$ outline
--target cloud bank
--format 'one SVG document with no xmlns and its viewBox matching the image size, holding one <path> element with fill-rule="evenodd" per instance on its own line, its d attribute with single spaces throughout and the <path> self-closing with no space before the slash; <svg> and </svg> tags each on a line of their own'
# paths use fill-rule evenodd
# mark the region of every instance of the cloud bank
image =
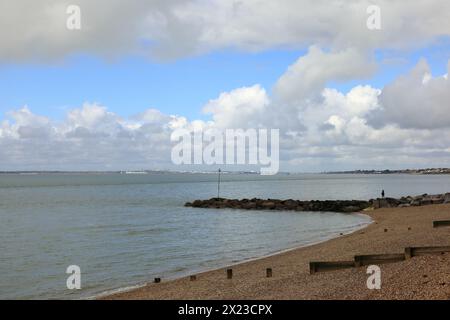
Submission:
<svg viewBox="0 0 450 320">
<path fill-rule="evenodd" d="M 164 60 L 201 54 L 230 48 L 245 51 L 258 51 L 280 47 L 301 48 L 313 45 L 338 50 L 352 47 L 362 51 L 369 51 L 374 49 L 419 47 L 431 43 L 438 37 L 450 35 L 450 2 L 442 0 L 391 1 L 387 0 L 333 0 L 329 1 L 297 0 L 262 1 L 258 0 L 234 1 L 212 0 L 154 0 L 150 1 L 130 0 L 125 3 L 119 0 L 21 0 L 17 1 L 4 1 L 0 3 L 0 37 L 2 41 L 0 48 L 0 61 L 52 61 L 76 53 L 94 54 L 109 58 L 123 54 L 135 53 L 147 55 Z M 80 5 L 82 28 L 77 32 L 66 30 L 66 10 L 69 5 Z M 376 32 L 366 29 L 367 7 L 374 4 L 381 8 L 382 29 Z"/>
<path fill-rule="evenodd" d="M 15 169 L 103 170 L 139 169 L 147 168 L 160 169 L 181 169 L 172 165 L 170 159 L 171 146 L 170 135 L 173 129 L 184 128 L 191 130 L 201 128 L 280 128 L 280 147 L 281 169 L 293 171 L 316 171 L 320 168 L 336 169 L 439 166 L 450 165 L 450 124 L 448 115 L 449 81 L 447 76 L 431 76 L 425 62 L 420 62 L 410 73 L 400 77 L 382 89 L 358 85 L 346 93 L 319 85 L 310 85 L 319 78 L 315 72 L 312 81 L 299 82 L 295 92 L 289 90 L 296 77 L 292 75 L 292 70 L 305 68 L 303 62 L 315 56 L 326 60 L 344 56 L 346 52 L 328 53 L 311 49 L 305 58 L 301 58 L 291 66 L 275 85 L 275 92 L 289 92 L 288 96 L 276 93 L 271 97 L 261 85 L 238 88 L 224 93 L 204 104 L 203 111 L 212 115 L 212 121 L 190 120 L 181 116 L 167 115 L 155 109 L 149 109 L 135 116 L 125 119 L 109 111 L 104 106 L 87 103 L 77 109 L 69 111 L 63 121 L 57 122 L 34 113 L 26 106 L 9 113 L 8 118 L 0 124 L 0 156 L 3 170 Z M 412 89 L 414 102 L 408 97 Z M 426 113 L 423 107 L 420 103 L 426 103 Z M 351 53 L 347 58 L 353 60 Z"/>
</svg>

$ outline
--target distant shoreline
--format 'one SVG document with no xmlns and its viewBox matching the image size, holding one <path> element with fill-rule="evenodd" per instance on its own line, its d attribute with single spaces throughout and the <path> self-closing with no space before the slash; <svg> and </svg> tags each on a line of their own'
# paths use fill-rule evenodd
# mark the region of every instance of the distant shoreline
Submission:
<svg viewBox="0 0 450 320">
<path fill-rule="evenodd" d="M 217 174 L 216 170 L 208 171 L 210 170 L 200 171 L 195 170 L 191 171 L 161 170 L 112 170 L 108 171 L 98 170 L 66 170 L 13 170 L 11 171 L 5 170 L 0 172 L 0 174 L 21 174 L 25 175 L 40 174 Z M 394 174 L 441 175 L 450 174 L 450 168 L 423 168 L 419 169 L 406 169 L 390 170 L 392 169 L 378 170 L 373 169 L 365 170 L 331 171 L 313 172 L 280 172 L 276 175 L 289 175 L 312 174 L 365 174 L 369 175 L 372 174 L 376 175 L 381 174 Z M 238 174 L 259 175 L 259 172 L 253 171 L 232 171 L 222 170 L 220 174 Z"/>
<path fill-rule="evenodd" d="M 392 170 L 386 169 L 388 170 L 363 170 L 343 171 L 339 171 L 323 172 L 326 174 L 410 174 L 427 175 L 446 174 L 450 174 L 450 168 L 428 168 L 426 169 L 410 169 Z"/>
</svg>

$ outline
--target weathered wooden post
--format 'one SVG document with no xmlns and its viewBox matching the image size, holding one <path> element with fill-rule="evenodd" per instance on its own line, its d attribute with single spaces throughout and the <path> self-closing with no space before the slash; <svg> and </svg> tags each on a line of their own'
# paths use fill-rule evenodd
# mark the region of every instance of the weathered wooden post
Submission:
<svg viewBox="0 0 450 320">
<path fill-rule="evenodd" d="M 405 259 L 411 259 L 412 257 L 412 249 L 411 247 L 407 247 L 406 249 L 405 247 Z"/>
<path fill-rule="evenodd" d="M 266 277 L 270 278 L 271 276 L 272 278 L 272 268 L 267 268 L 266 271 Z"/>
<path fill-rule="evenodd" d="M 354 256 L 354 263 L 355 267 L 361 267 L 362 265 L 362 257 L 360 256 Z"/>
<path fill-rule="evenodd" d="M 159 278 L 154 278 L 154 283 L 160 283 L 161 282 L 161 278 L 157 277 Z"/>
<path fill-rule="evenodd" d="M 227 279 L 232 279 L 233 273 L 232 269 L 227 269 Z"/>
<path fill-rule="evenodd" d="M 310 262 L 309 267 L 310 265 L 310 274 L 315 274 L 316 272 L 316 263 L 314 262 Z"/>
<path fill-rule="evenodd" d="M 191 275 L 190 277 L 190 281 L 195 281 L 197 279 L 196 276 L 197 275 Z"/>
<path fill-rule="evenodd" d="M 444 220 L 440 221 L 433 221 L 433 228 L 444 227 L 450 227 L 450 220 Z"/>
</svg>

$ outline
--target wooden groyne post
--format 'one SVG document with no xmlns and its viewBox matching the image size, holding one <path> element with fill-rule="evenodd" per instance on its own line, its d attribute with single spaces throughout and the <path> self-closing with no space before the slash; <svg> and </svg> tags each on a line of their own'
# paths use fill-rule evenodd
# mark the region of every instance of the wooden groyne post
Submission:
<svg viewBox="0 0 450 320">
<path fill-rule="evenodd" d="M 317 272 L 331 271 L 349 268 L 353 268 L 355 266 L 355 262 L 353 261 L 335 261 L 333 262 L 310 262 L 310 274 L 314 274 Z"/>
<path fill-rule="evenodd" d="M 437 246 L 433 247 L 431 246 L 429 247 L 411 247 L 405 248 L 405 256 L 408 260 L 409 259 L 415 256 L 432 255 L 438 255 L 450 252 L 450 246 Z"/>
<path fill-rule="evenodd" d="M 443 220 L 439 221 L 433 221 L 433 228 L 444 227 L 450 227 L 450 220 Z"/>
<path fill-rule="evenodd" d="M 364 266 L 374 264 L 379 264 L 388 263 L 399 262 L 405 260 L 405 255 L 404 253 L 402 254 L 385 254 L 363 255 L 358 255 L 354 256 L 354 262 L 356 267 Z"/>
</svg>

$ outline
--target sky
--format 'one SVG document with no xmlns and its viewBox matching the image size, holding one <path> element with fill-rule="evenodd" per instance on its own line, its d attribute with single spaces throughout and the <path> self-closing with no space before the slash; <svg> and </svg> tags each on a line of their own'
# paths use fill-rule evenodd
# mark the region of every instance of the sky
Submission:
<svg viewBox="0 0 450 320">
<path fill-rule="evenodd" d="M 0 170 L 99 170 L 180 169 L 171 162 L 171 132 L 176 129 L 195 129 L 264 128 L 280 130 L 280 158 L 282 171 L 307 172 L 364 169 L 450 167 L 450 83 L 448 79 L 450 56 L 450 3 L 445 0 L 390 1 L 384 0 L 334 0 L 326 1 L 298 0 L 264 1 L 258 0 L 166 1 L 70 0 L 19 0 L 0 2 Z M 66 9 L 73 4 L 80 8 L 80 29 L 68 30 L 67 21 L 73 15 Z M 379 10 L 380 28 L 371 29 L 366 25 L 373 12 L 366 10 L 375 4 Z M 209 170 L 207 165 L 194 168 Z"/>
</svg>

